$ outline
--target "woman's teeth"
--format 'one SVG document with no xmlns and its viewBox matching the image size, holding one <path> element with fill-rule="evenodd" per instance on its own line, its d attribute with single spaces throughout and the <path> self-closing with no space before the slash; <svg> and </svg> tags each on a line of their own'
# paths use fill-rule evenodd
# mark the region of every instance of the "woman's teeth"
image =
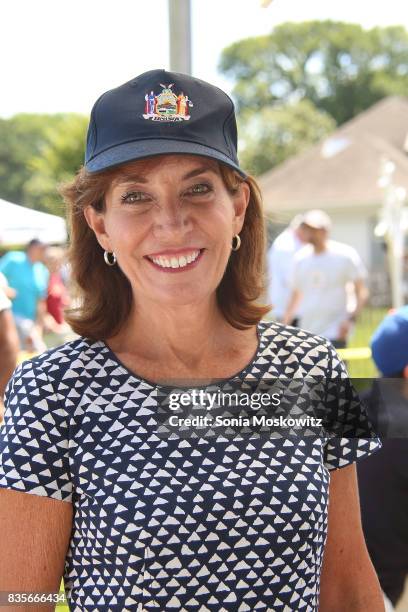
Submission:
<svg viewBox="0 0 408 612">
<path fill-rule="evenodd" d="M 155 264 L 164 267 L 179 268 L 184 267 L 196 260 L 200 253 L 199 249 L 190 253 L 186 255 L 180 256 L 164 257 L 166 256 L 153 257 L 149 257 Z"/>
</svg>

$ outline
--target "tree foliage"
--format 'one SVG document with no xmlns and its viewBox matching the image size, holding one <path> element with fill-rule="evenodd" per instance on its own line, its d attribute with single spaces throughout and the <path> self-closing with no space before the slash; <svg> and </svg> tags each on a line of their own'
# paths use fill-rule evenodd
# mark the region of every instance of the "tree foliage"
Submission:
<svg viewBox="0 0 408 612">
<path fill-rule="evenodd" d="M 220 63 L 220 70 L 235 83 L 233 94 L 237 104 L 240 139 L 240 157 L 244 167 L 253 174 L 260 174 L 325 136 L 338 125 L 355 116 L 382 98 L 391 94 L 406 95 L 408 88 L 408 33 L 400 26 L 364 30 L 360 25 L 328 21 L 312 21 L 301 23 L 287 23 L 277 26 L 269 35 L 238 41 L 223 51 Z M 58 184 L 71 178 L 82 163 L 87 119 L 75 114 L 41 115 L 20 114 L 10 119 L 0 119 L 0 198 L 62 215 L 61 199 L 57 191 Z"/>
<path fill-rule="evenodd" d="M 29 160 L 36 156 L 41 154 L 41 150 L 44 143 L 44 135 L 45 127 L 58 120 L 58 116 L 52 116 L 29 114 L 19 114 L 10 119 L 0 119 L 0 197 L 14 202 L 23 203 L 23 195 L 24 185 L 31 176 L 31 170 L 29 166 Z"/>
<path fill-rule="evenodd" d="M 87 119 L 81 115 L 69 114 L 43 115 L 27 114 L 20 114 L 8 119 L 0 119 L 0 197 L 15 203 L 57 214 L 62 214 L 61 199 L 57 192 L 57 184 L 72 177 L 83 161 L 83 156 Z"/>
<path fill-rule="evenodd" d="M 310 21 L 301 23 L 285 23 L 278 26 L 269 35 L 250 38 L 236 42 L 223 51 L 220 62 L 220 70 L 235 83 L 233 94 L 239 110 L 247 109 L 258 110 L 275 103 L 290 102 L 294 100 L 308 99 L 319 109 L 330 114 L 338 124 L 345 122 L 387 95 L 404 94 L 408 91 L 408 34 L 402 26 L 380 27 L 364 30 L 360 25 L 329 21 Z"/>
<path fill-rule="evenodd" d="M 308 100 L 302 100 L 296 103 L 280 106 L 266 106 L 256 113 L 241 111 L 238 122 L 238 129 L 240 136 L 239 147 L 240 151 L 240 161 L 244 169 L 253 175 L 259 175 L 293 155 L 300 152 L 327 135 L 335 128 L 335 123 L 332 117 L 326 113 L 319 110 Z"/>
<path fill-rule="evenodd" d="M 45 133 L 46 140 L 40 155 L 34 156 L 30 161 L 31 174 L 24 186 L 24 192 L 25 200 L 30 202 L 35 208 L 63 215 L 64 210 L 58 188 L 61 183 L 71 180 L 83 162 L 86 132 L 88 121 L 86 117 L 79 115 L 69 114 L 62 117 L 55 125 L 48 127 Z"/>
</svg>

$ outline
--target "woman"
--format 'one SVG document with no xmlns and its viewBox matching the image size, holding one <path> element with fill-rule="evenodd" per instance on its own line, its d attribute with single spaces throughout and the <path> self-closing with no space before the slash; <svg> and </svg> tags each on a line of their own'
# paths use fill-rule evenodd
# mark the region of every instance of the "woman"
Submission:
<svg viewBox="0 0 408 612">
<path fill-rule="evenodd" d="M 355 398 L 338 399 L 324 387 L 324 410 L 331 415 L 332 429 L 320 437 L 262 435 L 254 427 L 249 435 L 214 435 L 215 429 L 172 425 L 170 419 L 175 395 L 186 406 L 174 389 L 209 390 L 227 391 L 237 382 L 247 390 L 261 381 L 285 376 L 298 381 L 317 373 L 333 379 L 347 376 L 329 342 L 302 331 L 261 320 L 269 309 L 255 303 L 261 292 L 264 239 L 260 197 L 255 182 L 240 169 L 236 155 L 236 126 L 232 102 L 222 91 L 200 80 L 155 69 L 101 96 L 93 108 L 88 135 L 85 166 L 64 193 L 70 209 L 72 275 L 79 287 L 83 303 L 69 318 L 80 338 L 26 363 L 16 372 L 8 390 L 5 424 L 2 434 L 0 479 L 2 539 L 0 559 L 0 590 L 57 591 L 62 574 L 72 610 L 318 610 L 383 610 L 380 590 L 362 538 L 354 461 L 380 446 L 374 438 L 335 438 L 336 421 L 366 423 Z M 178 115 L 169 90 L 176 97 L 182 91 L 190 100 L 189 117 Z M 153 91 L 160 103 L 154 113 L 145 114 L 145 95 Z M 28 566 L 21 572 L 23 554 Z"/>
</svg>

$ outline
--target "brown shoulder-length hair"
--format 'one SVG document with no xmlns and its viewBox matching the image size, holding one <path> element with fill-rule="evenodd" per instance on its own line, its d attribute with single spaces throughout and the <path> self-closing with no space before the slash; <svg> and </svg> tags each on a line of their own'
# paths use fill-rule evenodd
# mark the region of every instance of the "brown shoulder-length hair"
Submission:
<svg viewBox="0 0 408 612">
<path fill-rule="evenodd" d="M 76 333 L 92 339 L 103 340 L 116 334 L 129 316 L 133 298 L 130 284 L 118 265 L 107 267 L 104 261 L 103 252 L 92 229 L 88 225 L 84 215 L 85 207 L 92 206 L 101 212 L 105 206 L 104 198 L 109 186 L 122 169 L 115 168 L 96 173 L 90 173 L 82 167 L 72 182 L 61 186 L 60 191 L 66 203 L 70 233 L 69 259 L 74 290 L 77 294 L 76 307 L 66 310 L 66 319 Z M 223 277 L 217 289 L 217 298 L 220 309 L 229 323 L 237 329 L 245 329 L 254 325 L 269 311 L 270 307 L 256 303 L 264 291 L 264 269 L 266 237 L 260 190 L 254 178 L 247 176 L 246 181 L 250 188 L 250 197 L 241 234 L 241 246 L 239 250 L 232 251 Z M 220 163 L 219 168 L 225 186 L 231 195 L 235 194 L 244 179 L 232 169 Z"/>
</svg>

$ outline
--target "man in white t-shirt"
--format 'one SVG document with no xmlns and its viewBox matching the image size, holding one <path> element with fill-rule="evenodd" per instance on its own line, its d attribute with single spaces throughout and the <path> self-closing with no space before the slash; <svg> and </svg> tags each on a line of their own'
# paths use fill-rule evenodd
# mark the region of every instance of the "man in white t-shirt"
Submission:
<svg viewBox="0 0 408 612">
<path fill-rule="evenodd" d="M 366 270 L 356 250 L 348 245 L 328 239 L 332 221 L 324 211 L 312 210 L 305 214 L 303 220 L 309 231 L 309 244 L 298 252 L 295 258 L 292 280 L 292 293 L 283 321 L 289 324 L 300 304 L 301 310 L 298 327 L 327 338 L 338 348 L 345 348 L 351 327 L 369 295 L 365 285 Z M 348 306 L 350 286 L 354 289 L 355 303 L 351 312 Z"/>
<path fill-rule="evenodd" d="M 296 253 L 307 244 L 308 235 L 306 227 L 303 223 L 303 215 L 296 215 L 287 228 L 276 237 L 267 254 L 268 286 L 268 299 L 270 304 L 272 304 L 272 314 L 274 318 L 279 321 L 283 319 L 291 294 L 292 289 L 291 280 L 293 272 L 294 258 Z M 290 324 L 296 325 L 298 313 L 294 313 L 294 318 Z"/>
</svg>

